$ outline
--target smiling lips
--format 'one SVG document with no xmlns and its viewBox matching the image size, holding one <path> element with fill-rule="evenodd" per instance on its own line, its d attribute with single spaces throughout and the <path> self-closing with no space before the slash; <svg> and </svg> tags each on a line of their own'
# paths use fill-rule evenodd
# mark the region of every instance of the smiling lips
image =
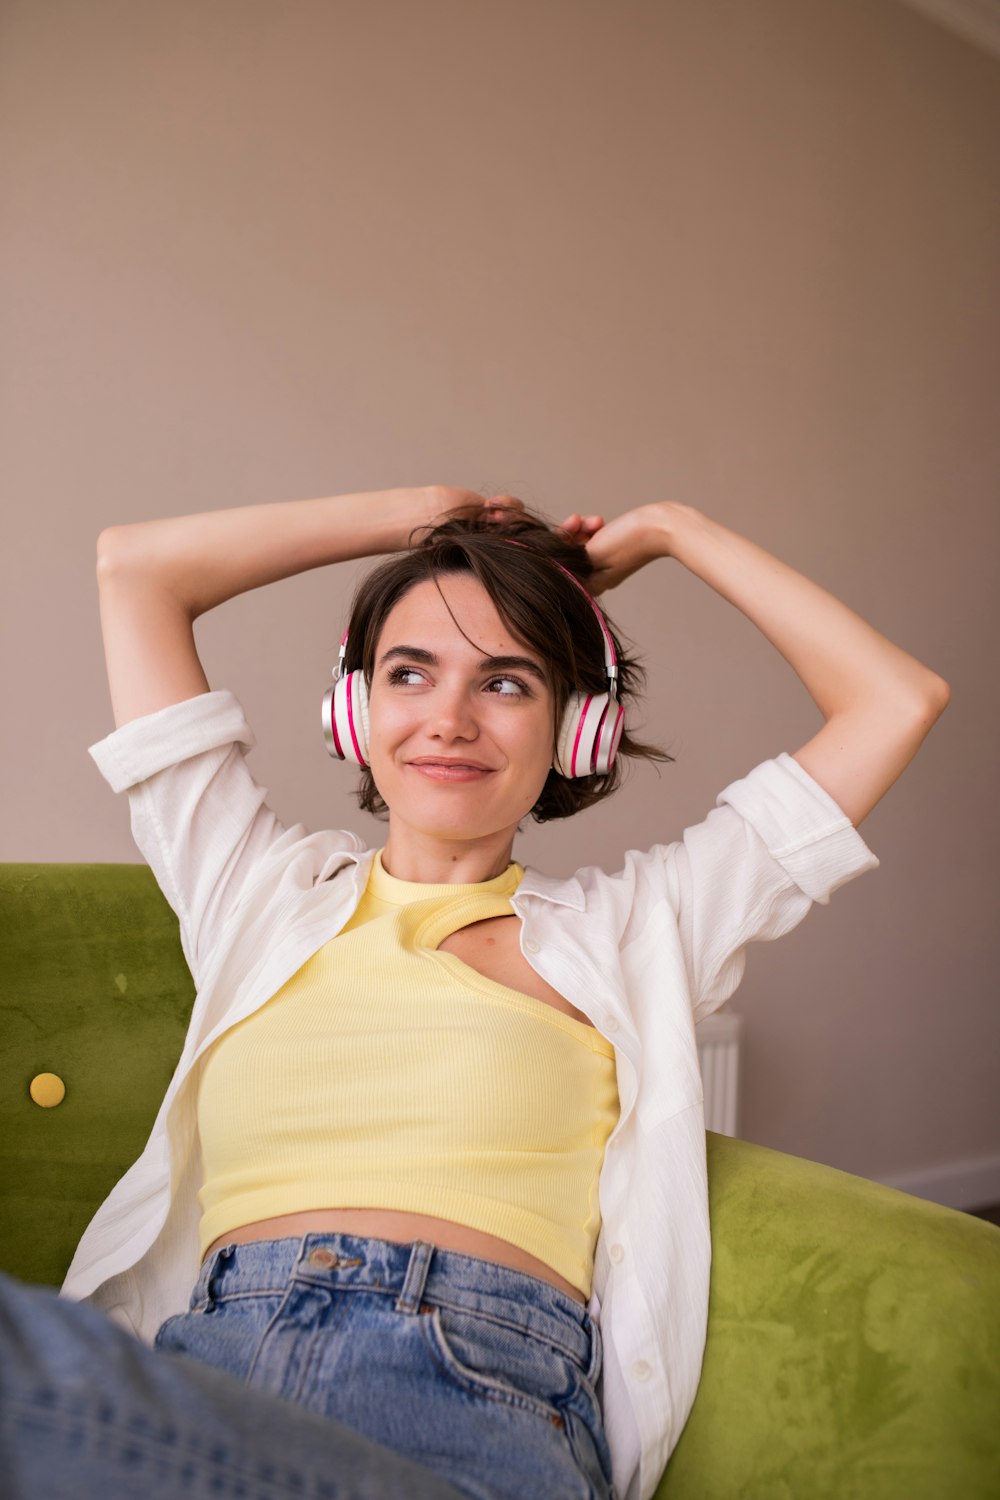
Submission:
<svg viewBox="0 0 1000 1500">
<path fill-rule="evenodd" d="M 428 778 L 442 781 L 457 782 L 474 781 L 492 773 L 493 768 L 476 762 L 438 758 L 425 757 L 411 760 L 407 764 Z"/>
</svg>

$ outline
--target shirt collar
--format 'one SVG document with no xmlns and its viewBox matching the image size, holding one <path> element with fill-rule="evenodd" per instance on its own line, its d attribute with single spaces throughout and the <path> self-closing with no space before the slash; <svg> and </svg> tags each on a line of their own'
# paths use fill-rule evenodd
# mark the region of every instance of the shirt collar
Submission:
<svg viewBox="0 0 1000 1500">
<path fill-rule="evenodd" d="M 586 905 L 586 898 L 581 884 L 575 877 L 563 878 L 549 876 L 531 867 L 525 867 L 524 875 L 511 901 L 516 911 L 522 896 L 536 896 L 545 901 L 583 911 Z"/>
<path fill-rule="evenodd" d="M 580 882 L 575 877 L 565 878 L 549 876 L 527 865 L 523 877 L 510 900 L 516 911 L 523 896 L 537 897 L 541 900 L 580 911 L 586 910 L 586 899 Z M 377 851 L 373 849 L 361 849 L 357 851 L 342 850 L 331 856 L 320 873 L 319 880 L 328 880 L 352 864 L 358 867 L 353 873 L 359 892 L 364 890 Z"/>
<path fill-rule="evenodd" d="M 360 890 L 364 890 L 377 850 L 361 848 L 355 851 L 343 849 L 331 854 L 322 867 L 317 878 L 317 883 L 331 880 L 351 865 L 358 867 L 352 872 L 354 880 L 359 884 Z"/>
</svg>

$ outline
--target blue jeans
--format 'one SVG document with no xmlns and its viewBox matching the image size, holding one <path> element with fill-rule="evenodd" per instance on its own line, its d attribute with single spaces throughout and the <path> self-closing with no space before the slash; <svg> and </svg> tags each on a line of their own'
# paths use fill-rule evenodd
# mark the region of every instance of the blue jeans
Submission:
<svg viewBox="0 0 1000 1500">
<path fill-rule="evenodd" d="M 461 1500 L 460 1493 L 430 1472 L 339 1424 L 241 1384 L 237 1378 L 182 1356 L 153 1351 L 89 1305 L 60 1298 L 52 1288 L 22 1284 L 0 1272 L 0 1495 L 5 1500 L 244 1500 Z"/>
<path fill-rule="evenodd" d="M 157 1334 L 157 1349 L 183 1355 L 239 1378 L 247 1386 L 319 1414 L 424 1467 L 473 1500 L 612 1500 L 611 1463 L 596 1389 L 602 1362 L 601 1334 L 585 1308 L 541 1278 L 419 1241 L 407 1244 L 337 1232 L 225 1247 L 206 1259 L 187 1312 L 168 1319 Z"/>
</svg>

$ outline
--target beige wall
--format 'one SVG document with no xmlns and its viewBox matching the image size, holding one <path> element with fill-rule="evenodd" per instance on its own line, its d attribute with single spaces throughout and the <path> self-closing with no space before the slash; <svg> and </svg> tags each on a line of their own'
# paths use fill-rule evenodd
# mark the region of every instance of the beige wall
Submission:
<svg viewBox="0 0 1000 1500">
<path fill-rule="evenodd" d="M 975 1164 L 1000 1179 L 995 972 L 997 809 L 996 585 L 1000 62 L 893 0 L 401 0 L 129 4 L 122 0 L 7 0 L 2 16 L 3 378 L 5 809 L 0 857 L 10 860 L 134 860 L 125 804 L 104 786 L 85 748 L 111 729 L 93 577 L 94 539 L 106 524 L 216 507 L 432 481 L 514 492 L 558 519 L 572 507 L 614 513 L 665 496 L 704 508 L 815 577 L 951 680 L 954 703 L 916 762 L 862 830 L 883 863 L 780 944 L 755 950 L 734 1007 L 746 1016 L 745 1135 L 871 1177 Z M 558 873 L 591 861 L 617 868 L 624 847 L 672 837 L 759 759 L 804 742 L 819 719 L 796 679 L 738 613 L 667 563 L 627 583 L 608 607 L 645 649 L 651 682 L 646 726 L 678 755 L 661 776 L 642 767 L 616 803 L 565 826 L 530 830 L 520 855 Z M 250 761 L 284 819 L 380 831 L 350 803 L 351 777 L 324 754 L 317 719 L 355 570 L 342 566 L 233 601 L 198 626 L 209 679 L 243 697 L 261 742 Z"/>
</svg>

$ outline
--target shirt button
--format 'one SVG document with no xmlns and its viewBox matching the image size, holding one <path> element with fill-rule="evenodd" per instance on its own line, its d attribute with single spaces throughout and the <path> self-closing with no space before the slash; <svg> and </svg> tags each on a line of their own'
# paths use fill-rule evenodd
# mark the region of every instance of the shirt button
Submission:
<svg viewBox="0 0 1000 1500">
<path fill-rule="evenodd" d="M 524 945 L 525 951 L 532 953 L 537 953 L 540 947 L 539 943 L 533 939 L 526 939 Z"/>
<path fill-rule="evenodd" d="M 625 1252 L 621 1244 L 617 1242 L 610 1247 L 610 1259 L 617 1264 L 623 1260 Z"/>
<path fill-rule="evenodd" d="M 645 1360 L 639 1360 L 634 1363 L 632 1367 L 632 1373 L 638 1381 L 648 1381 L 652 1372 L 651 1367 Z"/>
<path fill-rule="evenodd" d="M 32 1080 L 29 1087 L 30 1098 L 38 1105 L 44 1108 L 50 1108 L 59 1105 L 65 1096 L 66 1089 L 62 1080 L 59 1076 L 52 1073 L 41 1073 Z"/>
<path fill-rule="evenodd" d="M 609 1032 L 614 1032 L 618 1030 L 619 1026 L 617 1019 L 613 1016 L 609 1015 L 604 1018 L 605 1029 Z"/>
</svg>

